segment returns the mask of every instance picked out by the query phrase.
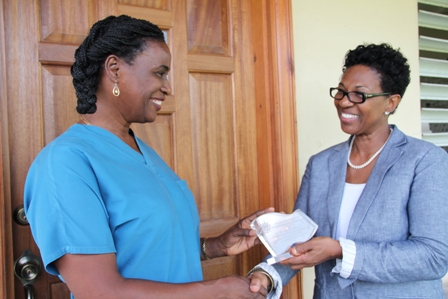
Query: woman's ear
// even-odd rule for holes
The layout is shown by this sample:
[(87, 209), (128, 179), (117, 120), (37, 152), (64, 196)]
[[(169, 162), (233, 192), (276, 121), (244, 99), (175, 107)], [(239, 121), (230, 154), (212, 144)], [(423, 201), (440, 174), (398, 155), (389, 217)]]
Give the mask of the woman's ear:
[(121, 60), (116, 56), (114, 55), (110, 55), (106, 58), (105, 63), (105, 72), (108, 77), (114, 82), (117, 82), (119, 77), (119, 73)]
[(390, 96), (388, 100), (387, 111), (391, 113), (392, 113), (395, 111), (401, 100), (401, 96), (398, 94), (394, 94)]

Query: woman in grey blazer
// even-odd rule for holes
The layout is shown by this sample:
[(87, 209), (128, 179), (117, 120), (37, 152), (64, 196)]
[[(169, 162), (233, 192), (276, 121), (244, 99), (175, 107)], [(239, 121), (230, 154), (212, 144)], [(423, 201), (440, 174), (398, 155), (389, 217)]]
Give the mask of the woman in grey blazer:
[(303, 211), (319, 225), (316, 236), (308, 242), (292, 247), (291, 252), (294, 257), (273, 266), (262, 263), (251, 271), (251, 287), (254, 292), (260, 284), (267, 286), (270, 281), (263, 274), (269, 273), (274, 282), (271, 298), (278, 298), (282, 287), (302, 268), (315, 266), (315, 278), (314, 298), (342, 299), (359, 298), (367, 299), (392, 298), (410, 298), (445, 299), (441, 279), (448, 271), (448, 153), (430, 143), (405, 135), (396, 126), (388, 124), (388, 116), (396, 110), (410, 81), (410, 70), (405, 57), (398, 51), (385, 44), (361, 45), (347, 53), (344, 65), (342, 78), (338, 86), (330, 89), (343, 131), (351, 136), (347, 141), (320, 152), (309, 160), (294, 207)]

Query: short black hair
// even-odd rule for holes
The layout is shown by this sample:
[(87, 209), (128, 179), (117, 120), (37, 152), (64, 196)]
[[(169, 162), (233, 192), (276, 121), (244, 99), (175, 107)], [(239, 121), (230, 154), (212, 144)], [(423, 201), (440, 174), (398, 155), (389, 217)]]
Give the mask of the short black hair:
[(343, 72), (344, 72), (349, 68), (356, 65), (363, 65), (369, 67), (379, 73), (380, 77), (380, 84), (383, 92), (389, 92), (392, 94), (399, 94), (402, 98), (410, 81), (410, 68), (406, 58), (402, 54), (399, 49), (395, 50), (389, 44), (383, 43), (381, 44), (371, 44), (359, 45), (356, 49), (348, 51), (345, 57)]
[(126, 15), (110, 16), (95, 23), (90, 30), (89, 34), (75, 52), (75, 61), (71, 68), (71, 74), (73, 78), (73, 83), (77, 97), (77, 112), (81, 114), (92, 113), (96, 111), (96, 93), (100, 79), (101, 69), (107, 57), (113, 54), (131, 64), (138, 53), (142, 52), (145, 48), (148, 40), (161, 42), (165, 42), (163, 33), (159, 27), (148, 21), (134, 18)]

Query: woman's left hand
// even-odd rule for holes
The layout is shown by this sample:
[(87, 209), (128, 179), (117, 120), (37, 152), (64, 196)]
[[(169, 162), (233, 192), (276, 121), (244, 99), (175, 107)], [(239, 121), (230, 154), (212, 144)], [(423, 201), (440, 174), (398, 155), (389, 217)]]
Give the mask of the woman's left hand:
[(219, 236), (214, 238), (208, 238), (206, 242), (206, 253), (208, 257), (213, 258), (223, 256), (227, 256), (236, 255), (247, 250), (260, 243), (255, 231), (251, 229), (250, 224), (255, 218), (265, 213), (274, 212), (274, 208), (271, 207), (266, 209), (258, 211), (242, 219)]
[(333, 239), (329, 237), (316, 237), (302, 244), (298, 244), (290, 249), (290, 252), (293, 257), (280, 262), (281, 264), (285, 265), (289, 265), (292, 269), (297, 270), (307, 267), (311, 267), (319, 264), (327, 260), (335, 258), (342, 258), (342, 248), (340, 245), (339, 241)]

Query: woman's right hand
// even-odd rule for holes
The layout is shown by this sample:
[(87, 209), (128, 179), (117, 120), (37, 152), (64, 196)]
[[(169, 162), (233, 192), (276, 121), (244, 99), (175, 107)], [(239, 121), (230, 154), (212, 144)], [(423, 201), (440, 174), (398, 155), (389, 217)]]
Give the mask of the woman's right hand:
[(216, 283), (220, 285), (216, 286), (216, 290), (219, 290), (214, 296), (213, 298), (224, 298), (228, 299), (232, 298), (239, 299), (263, 299), (267, 298), (267, 292), (266, 288), (261, 283), (256, 290), (252, 288), (252, 283), (250, 279), (235, 275), (231, 275), (216, 280)]
[(266, 290), (268, 289), (270, 282), (269, 278), (264, 274), (261, 272), (253, 272), (248, 278), (250, 281), (250, 290), (255, 293), (259, 292), (261, 290), (260, 289), (264, 288)]

